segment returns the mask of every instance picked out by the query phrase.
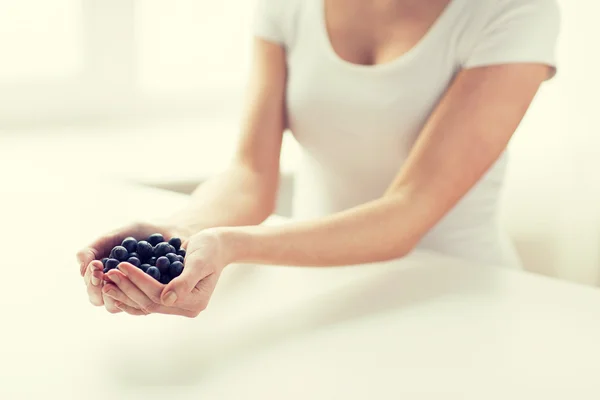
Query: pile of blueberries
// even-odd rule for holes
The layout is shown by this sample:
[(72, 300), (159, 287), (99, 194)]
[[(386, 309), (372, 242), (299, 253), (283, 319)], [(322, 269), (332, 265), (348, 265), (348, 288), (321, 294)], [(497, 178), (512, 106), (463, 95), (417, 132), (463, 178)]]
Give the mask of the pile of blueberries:
[(125, 238), (121, 245), (114, 247), (110, 253), (109, 257), (101, 259), (104, 267), (103, 272), (105, 273), (118, 267), (120, 263), (127, 262), (133, 265), (163, 284), (167, 284), (182, 273), (184, 266), (185, 249), (181, 248), (182, 243), (180, 239), (175, 237), (166, 242), (161, 234), (157, 233), (151, 235), (145, 240), (139, 241), (132, 237)]

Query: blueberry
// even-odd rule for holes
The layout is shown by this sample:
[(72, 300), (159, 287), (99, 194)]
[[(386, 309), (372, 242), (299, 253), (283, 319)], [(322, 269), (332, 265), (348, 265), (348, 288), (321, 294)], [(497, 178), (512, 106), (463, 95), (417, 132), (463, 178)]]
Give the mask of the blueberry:
[(111, 258), (114, 258), (120, 261), (125, 261), (128, 257), (129, 259), (129, 254), (126, 248), (122, 246), (118, 246), (114, 247), (111, 253)]
[(180, 255), (177, 256), (178, 260), (176, 260), (182, 263), (184, 262), (184, 257)]
[(159, 257), (164, 256), (169, 253), (174, 252), (174, 248), (172, 252), (171, 249), (172, 251), (172, 246), (165, 242), (161, 242), (154, 247), (154, 256)]
[(174, 237), (167, 242), (175, 248), (175, 250), (179, 250), (181, 246), (182, 243), (180, 238)]
[(169, 274), (167, 270), (165, 273), (162, 273), (161, 271), (160, 283), (165, 284), (165, 285), (169, 283), (172, 279)]
[[(140, 255), (139, 257), (138, 253), (134, 252), (130, 252), (129, 256), (132, 257), (134, 257), (140, 259)], [(136, 246), (137, 248), (137, 245)]]
[(161, 274), (158, 268), (152, 266), (147, 269), (146, 274), (147, 274), (154, 278), (155, 280), (160, 281)]
[(169, 270), (170, 262), (168, 258), (164, 256), (160, 257), (156, 260), (156, 266), (160, 271), (162, 275), (164, 273)]
[(143, 264), (138, 267), (141, 269), (145, 274), (149, 268), (152, 266), (148, 264)]
[(177, 261), (178, 261), (178, 256), (174, 253), (170, 253), (166, 255), (166, 256), (171, 263)]
[(117, 268), (118, 264), (120, 263), (119, 260), (112, 258), (110, 258), (106, 261), (105, 268), (108, 271)]
[(108, 257), (107, 259), (106, 257), (102, 259), (102, 263), (105, 268), (106, 265), (106, 261), (107, 263)]
[(176, 254), (181, 256), (184, 257), (186, 256), (186, 250), (184, 249), (179, 249)]
[(131, 257), (126, 261), (129, 263), (137, 267), (139, 267), (141, 264), (140, 260), (136, 257)]
[(151, 244), (145, 241), (139, 241), (137, 247), (137, 252), (141, 260), (146, 260), (152, 257), (153, 252), (153, 248)]
[(103, 269), (103, 273), (105, 274), (109, 271), (106, 267)]
[(148, 241), (152, 246), (156, 246), (158, 244), (162, 242), (164, 242), (164, 238), (161, 234), (157, 233), (153, 234), (154, 235), (149, 236)]
[(129, 253), (131, 253), (135, 251), (137, 247), (137, 241), (135, 238), (131, 237), (128, 237), (123, 240), (122, 245)]
[(173, 246), (169, 244), (168, 247), (168, 253), (172, 253), (176, 254), (176, 250), (177, 251), (174, 246)]
[(177, 261), (173, 263), (172, 263), (169, 268), (169, 272), (170, 276), (174, 278), (180, 276), (184, 268), (184, 266), (182, 262)]
[(151, 266), (155, 266), (157, 258), (155, 257), (151, 257), (148, 261), (148, 262)]

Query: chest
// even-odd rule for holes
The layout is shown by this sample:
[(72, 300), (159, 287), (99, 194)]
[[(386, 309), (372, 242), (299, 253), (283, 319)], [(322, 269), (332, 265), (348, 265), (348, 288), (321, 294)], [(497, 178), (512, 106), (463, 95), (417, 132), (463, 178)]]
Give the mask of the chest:
[[(379, 34), (358, 35), (359, 30), (369, 30), (362, 26), (355, 27), (351, 22), (359, 19), (337, 14), (341, 20), (333, 24), (339, 28), (327, 28), (326, 7), (328, 0), (311, 0), (304, 3), (305, 7), (295, 25), (295, 39), (287, 54), (288, 71), (286, 101), (289, 128), (301, 145), (320, 161), (369, 170), (376, 164), (368, 160), (369, 154), (378, 154), (379, 165), (393, 165), (392, 171), (408, 151), (434, 107), (446, 91), (458, 69), (454, 36), (454, 14), (446, 14), (445, 21), (434, 29), (427, 29), (429, 25), (418, 24), (426, 32), (425, 37), (412, 30), (398, 28), (398, 32), (411, 32), (413, 40), (403, 41), (402, 47), (392, 40), (384, 40), (384, 30), (375, 29)], [(344, 53), (329, 39), (337, 37), (340, 43), (348, 42), (348, 53)], [(384, 48), (388, 49), (388, 61), (378, 58)], [(395, 20), (390, 18), (389, 25), (396, 29)], [(391, 46), (370, 46), (375, 42)], [(362, 39), (356, 41), (351, 39), (355, 34)], [(362, 163), (360, 155), (367, 157)], [(346, 151), (339, 151), (341, 145)]]
[(426, 1), (404, 0), (377, 0), (373, 1), (353, 0), (321, 0), (323, 11), (323, 23), (333, 51), (342, 59), (353, 64), (364, 65), (377, 65), (390, 62), (408, 52), (419, 43), (440, 18), (448, 6), (451, 0), (430, 0)]

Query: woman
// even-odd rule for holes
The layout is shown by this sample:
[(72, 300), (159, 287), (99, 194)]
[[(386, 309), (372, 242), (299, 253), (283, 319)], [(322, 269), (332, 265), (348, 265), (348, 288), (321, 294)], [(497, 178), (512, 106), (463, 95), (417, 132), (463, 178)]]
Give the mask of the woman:
[[(554, 50), (559, 28), (559, 14), (555, 0), (262, 0), (256, 17), (253, 65), (243, 128), (236, 155), (228, 170), (197, 188), (188, 207), (161, 224), (128, 226), (102, 237), (77, 255), (92, 303), (113, 312), (123, 311), (135, 315), (159, 312), (194, 317), (206, 307), (224, 266), (233, 263), (252, 263), (304, 266), (335, 266), (377, 262), (405, 256), (415, 248), (424, 248), (485, 264), (519, 268), (519, 261), (498, 225), (497, 210), (506, 164), (505, 148), (542, 83), (555, 75)], [(186, 268), (181, 276), (164, 286), (128, 264), (106, 274), (111, 283), (103, 284), (102, 264), (96, 261), (127, 236), (141, 237), (155, 232), (187, 238)], [(303, 149), (303, 161), (298, 174), (294, 209), (298, 220), (281, 226), (258, 225), (273, 212), (277, 194), (282, 133), (289, 128)]]

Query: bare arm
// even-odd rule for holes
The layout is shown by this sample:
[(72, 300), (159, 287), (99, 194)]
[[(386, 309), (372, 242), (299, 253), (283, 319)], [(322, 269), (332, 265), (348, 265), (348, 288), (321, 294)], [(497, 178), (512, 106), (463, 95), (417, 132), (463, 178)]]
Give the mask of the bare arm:
[(534, 64), (516, 64), (471, 69), (460, 72), (424, 128), (409, 157), (384, 196), (379, 199), (327, 217), (304, 222), (296, 222), (274, 227), (264, 226), (223, 229), (220, 234), (224, 242), (230, 244), (234, 250), (236, 261), (281, 265), (318, 266), (347, 265), (383, 261), (401, 257), (411, 251), (425, 233), (433, 227), (475, 184), (502, 153), (548, 73), (548, 67)]
[(285, 121), (284, 108), (284, 98), (286, 77), (285, 56), (284, 50), (280, 46), (255, 38), (252, 70), (247, 95), (244, 119), (242, 125), (242, 135), (232, 163), (225, 172), (210, 179), (196, 189), (188, 206), (174, 215), (168, 222), (177, 226), (179, 231), (185, 232), (189, 235), (210, 227), (250, 225), (259, 224), (273, 212), (277, 194), (279, 175), (279, 161)]
[[(124, 291), (113, 283), (103, 284), (105, 276), (100, 258), (109, 254), (111, 249), (128, 236), (143, 238), (157, 231), (166, 237), (180, 236), (186, 239), (200, 231), (216, 227), (260, 224), (273, 211), (277, 192), (279, 176), (279, 162), (284, 124), (284, 97), (286, 78), (285, 52), (282, 47), (256, 38), (254, 46), (253, 62), (240, 141), (230, 167), (220, 175), (210, 179), (196, 190), (187, 206), (170, 217), (155, 224), (141, 223), (127, 225), (100, 237), (79, 252), (77, 257), (91, 303), (97, 306), (105, 305), (109, 312), (114, 313), (124, 310), (136, 315), (145, 314), (144, 301), (137, 297), (139, 291)], [(158, 284), (143, 274), (142, 284)], [(127, 282), (123, 274), (121, 282)]]

